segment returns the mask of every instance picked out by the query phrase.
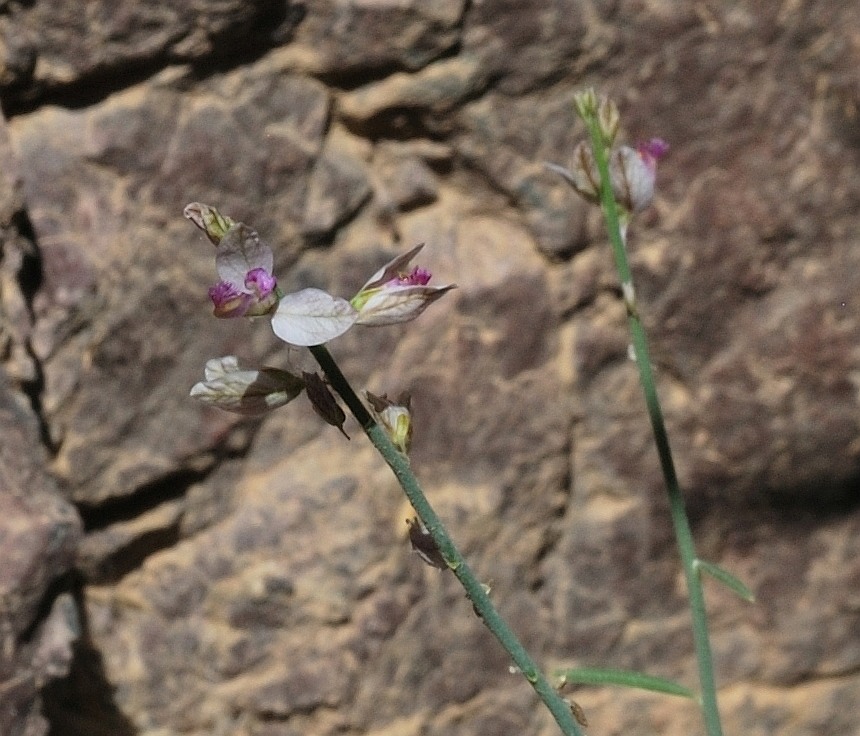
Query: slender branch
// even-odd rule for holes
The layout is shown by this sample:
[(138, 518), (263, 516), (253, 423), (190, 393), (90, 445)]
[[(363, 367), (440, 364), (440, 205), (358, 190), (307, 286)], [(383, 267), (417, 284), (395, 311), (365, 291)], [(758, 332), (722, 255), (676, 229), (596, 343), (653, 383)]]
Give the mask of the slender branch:
[(695, 547), (673, 459), (651, 364), (646, 334), (636, 307), (632, 277), (621, 227), (621, 222), (611, 183), (606, 142), (596, 116), (584, 116), (601, 181), (601, 203), (627, 308), (634, 352), (667, 491), (674, 531), (684, 571), (690, 602), (694, 643), (699, 672), (703, 716), (709, 736), (722, 736), (702, 582), (695, 564), (696, 556)]
[(507, 624), (501, 617), (484, 589), (449, 536), (442, 522), (430, 504), (410, 467), (408, 458), (397, 450), (381, 426), (377, 423), (349, 384), (325, 346), (321, 345), (309, 348), (334, 389), (342, 398), (371, 441), (391, 468), (416, 513), (432, 536), (447, 564), (464, 588), (478, 615), (486, 626), (495, 636), (552, 714), (565, 736), (583, 736), (572, 714), (570, 706), (550, 684)]

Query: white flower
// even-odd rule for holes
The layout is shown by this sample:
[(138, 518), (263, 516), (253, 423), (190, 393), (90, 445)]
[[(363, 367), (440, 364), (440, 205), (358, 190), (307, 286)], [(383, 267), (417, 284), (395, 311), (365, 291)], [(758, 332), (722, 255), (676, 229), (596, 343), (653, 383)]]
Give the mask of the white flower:
[(423, 268), (415, 266), (409, 273), (401, 271), (423, 247), (422, 243), (406, 253), (395, 258), (378, 271), (362, 288), (351, 301), (352, 306), (358, 310), (357, 324), (379, 326), (406, 322), (416, 318), (433, 302), (455, 287), (453, 284), (441, 287), (426, 286), (431, 278), (430, 272)]
[[(660, 139), (656, 138), (634, 148), (622, 146), (613, 149), (609, 155), (609, 168), (613, 194), (618, 205), (628, 213), (639, 212), (648, 207), (652, 201), (655, 185), (657, 160), (668, 151), (668, 145)], [(562, 176), (573, 189), (589, 202), (596, 203), (600, 202), (600, 177), (591, 147), (583, 141), (574, 148), (573, 163), (571, 170), (551, 163), (545, 164), (546, 168)]]
[(273, 368), (262, 368), (258, 370), (241, 370), (236, 356), (225, 356), (207, 361), (204, 373), (205, 381), (195, 384), (190, 391), (191, 396), (207, 404), (228, 411), (245, 415), (261, 414), (284, 405), (299, 395), (304, 388), (304, 381), (299, 377), (287, 371)]

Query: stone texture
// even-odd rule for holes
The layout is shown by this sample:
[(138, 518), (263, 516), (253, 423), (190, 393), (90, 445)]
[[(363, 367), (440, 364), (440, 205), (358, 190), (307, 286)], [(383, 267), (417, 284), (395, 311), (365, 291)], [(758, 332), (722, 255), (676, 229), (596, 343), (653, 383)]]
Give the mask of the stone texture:
[(72, 646), (81, 634), (80, 611), (69, 594), (61, 591), (69, 584), (62, 581), (74, 564), (75, 550), (81, 534), (80, 520), (73, 507), (62, 499), (44, 469), (46, 454), (41, 446), (38, 425), (31, 410), (20, 402), (7, 383), (0, 386), (0, 430), (4, 439), (0, 451), (0, 555), (4, 563), (0, 567), (0, 731), (11, 736), (42, 736), (47, 733), (49, 724), (42, 715), (40, 689), (51, 681), (68, 675), (73, 655)]
[(44, 95), (64, 95), (70, 100), (77, 94), (98, 94), (99, 89), (117, 89), (116, 78), (139, 79), (164, 65), (185, 61), (211, 61), (220, 57), (254, 53), (284, 41), (302, 16), (302, 7), (285, 0), (256, 0), (252, 2), (200, 2), (179, 4), (156, 0), (118, 4), (107, 0), (92, 2), (83, 8), (52, 0), (42, 2), (5, 4), (0, 11), (0, 32), (3, 38), (0, 73), (7, 104), (30, 104)]
[[(85, 11), (40, 0), (0, 5), (0, 97), (11, 120), (0, 131), (0, 433), (0, 580), (3, 590), (0, 733), (62, 736), (368, 734), (555, 734), (557, 730), (474, 615), (453, 577), (426, 567), (407, 549), (408, 504), (351, 419), (350, 442), (318, 420), (304, 399), (262, 420), (243, 420), (194, 404), (186, 396), (209, 357), (236, 353), (244, 363), (311, 368), (308, 356), (279, 345), (266, 324), (213, 320), (204, 292), (215, 279), (211, 245), (180, 217), (186, 202), (203, 200), (252, 225), (274, 246), (282, 288), (322, 287), (348, 297), (387, 259), (420, 241), (434, 278), (459, 288), (407, 327), (351, 330), (331, 346), (350, 379), (376, 393), (411, 390), (416, 421), (412, 463), (443, 518), (526, 646), (549, 668), (588, 663), (640, 669), (695, 683), (688, 615), (655, 452), (628, 346), (624, 309), (598, 214), (543, 168), (543, 161), (565, 163), (579, 136), (571, 96), (587, 80), (620, 101), (627, 138), (665, 137), (673, 147), (660, 169), (657, 202), (632, 225), (631, 256), (672, 440), (701, 555), (738, 573), (758, 595), (751, 607), (715, 585), (707, 585), (725, 733), (854, 735), (858, 729), (860, 403), (858, 65), (856, 2), (749, 4), (369, 0), (308, 2), (88, 3)], [(596, 734), (702, 733), (695, 707), (653, 695), (594, 687), (574, 691)]]
[(586, 19), (591, 4), (583, 4), (568, 0), (537, 0), (530, 2), (527, 13), (517, 0), (479, 0), (474, 3), (463, 25), (463, 48), (465, 53), (474, 50), (481, 60), (481, 67), (487, 76), (494, 79), (496, 88), (504, 94), (516, 95), (534, 87), (547, 85), (586, 57), (598, 34), (589, 34)]
[(47, 470), (49, 455), (39, 409), (40, 368), (28, 346), (34, 322), (27, 303), (33, 289), (38, 253), (30, 235), (22, 194), (22, 179), (11, 149), (5, 121), (0, 121), (0, 340), (4, 365), (0, 378), (0, 560), (0, 732), (14, 736), (44, 736), (50, 727), (42, 712), (41, 689), (55, 679), (67, 677), (73, 657), (73, 646), (81, 634), (81, 611), (70, 595), (69, 573), (75, 562), (75, 552), (83, 529), (76, 510), (62, 498)]
[(335, 0), (323, 0), (312, 3), (296, 32), (294, 41), (283, 50), (292, 64), (312, 74), (325, 76), (338, 86), (352, 87), (376, 76), (384, 76), (398, 69), (416, 71), (432, 61), (455, 50), (460, 41), (463, 12), (468, 4), (463, 0), (439, 0), (430, 4), (419, 0), (362, 0), (346, 3)]

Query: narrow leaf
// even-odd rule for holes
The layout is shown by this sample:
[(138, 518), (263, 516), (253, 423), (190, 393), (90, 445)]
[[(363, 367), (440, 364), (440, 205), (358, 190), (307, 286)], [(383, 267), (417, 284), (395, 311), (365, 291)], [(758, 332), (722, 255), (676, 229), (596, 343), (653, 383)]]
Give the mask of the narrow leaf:
[(599, 668), (573, 668), (559, 671), (555, 673), (566, 683), (570, 683), (590, 685), (616, 685), (663, 693), (697, 700), (697, 695), (687, 687), (667, 679), (633, 671)]
[(755, 602), (755, 597), (751, 590), (741, 581), (736, 577), (718, 565), (698, 559), (693, 563), (695, 568), (706, 573), (726, 586), (742, 599), (750, 603)]

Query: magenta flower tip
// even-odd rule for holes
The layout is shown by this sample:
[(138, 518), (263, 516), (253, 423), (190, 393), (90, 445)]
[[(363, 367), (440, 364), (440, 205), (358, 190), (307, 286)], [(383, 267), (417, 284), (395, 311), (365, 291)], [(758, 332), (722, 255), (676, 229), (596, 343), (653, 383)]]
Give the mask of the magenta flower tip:
[(644, 143), (639, 144), (637, 148), (640, 153), (646, 155), (655, 160), (658, 160), (668, 152), (669, 148), (669, 144), (661, 138), (654, 138)]
[(263, 268), (256, 268), (249, 271), (245, 278), (245, 287), (256, 293), (258, 299), (263, 299), (271, 294), (275, 289), (277, 285), (276, 279)]
[(222, 281), (209, 288), (208, 294), (214, 306), (215, 317), (224, 318), (240, 317), (247, 313), (253, 299), (251, 295), (239, 291), (233, 283)]
[(208, 293), (210, 299), (216, 307), (222, 306), (228, 302), (240, 296), (239, 292), (233, 284), (225, 281), (222, 281), (209, 288)]
[(391, 281), (397, 285), (410, 286), (425, 286), (433, 276), (427, 269), (416, 266), (409, 274), (401, 275)]

